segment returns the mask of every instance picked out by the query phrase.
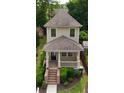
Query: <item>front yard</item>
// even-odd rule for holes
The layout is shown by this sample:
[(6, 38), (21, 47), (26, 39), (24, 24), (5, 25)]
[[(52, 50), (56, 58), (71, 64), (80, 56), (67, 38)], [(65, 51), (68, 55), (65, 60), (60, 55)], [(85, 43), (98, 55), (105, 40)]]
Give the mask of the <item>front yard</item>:
[[(60, 78), (61, 76), (61, 81), (62, 81), (61, 85), (65, 85), (63, 86), (63, 90), (59, 90), (59, 88), (57, 93), (84, 93), (83, 91), (88, 81), (88, 76), (86, 75), (82, 75), (84, 76), (80, 78), (78, 77), (77, 77), (78, 81), (76, 82), (72, 82), (75, 83), (71, 85), (70, 81), (74, 81), (74, 73), (72, 69), (66, 69), (68, 68), (64, 69), (63, 70), (65, 71), (61, 71), (61, 75)], [(40, 93), (45, 93), (46, 91), (47, 90), (41, 87), (44, 87), (44, 82), (43, 84), (44, 80), (45, 67), (43, 65), (43, 61), (45, 57), (45, 54), (42, 50), (42, 49), (46, 42), (46, 37), (42, 37), (44, 38), (39, 38), (39, 45), (37, 47), (36, 54), (37, 52), (36, 61), (36, 79), (37, 87), (40, 87)], [(88, 55), (87, 51), (85, 55), (86, 57), (86, 62), (88, 65)], [(67, 86), (70, 84), (70, 85), (68, 88)], [(79, 74), (80, 77), (80, 72)], [(76, 77), (77, 76), (79, 75), (76, 75)]]
[(58, 91), (57, 93), (83, 93), (83, 91), (88, 81), (88, 77), (89, 76), (85, 75), (80, 79), (80, 81), (76, 83), (78, 84), (76, 84), (70, 88), (63, 90)]

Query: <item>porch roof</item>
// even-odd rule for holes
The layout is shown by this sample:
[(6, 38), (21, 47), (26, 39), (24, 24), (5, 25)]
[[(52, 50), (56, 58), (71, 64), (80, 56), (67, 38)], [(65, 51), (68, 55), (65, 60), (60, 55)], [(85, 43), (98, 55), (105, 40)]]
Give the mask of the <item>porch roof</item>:
[(68, 38), (69, 37), (64, 36), (60, 36), (62, 37), (59, 37), (49, 42), (44, 46), (43, 50), (46, 51), (84, 51), (84, 49), (81, 45), (81, 44), (78, 43), (73, 40)]

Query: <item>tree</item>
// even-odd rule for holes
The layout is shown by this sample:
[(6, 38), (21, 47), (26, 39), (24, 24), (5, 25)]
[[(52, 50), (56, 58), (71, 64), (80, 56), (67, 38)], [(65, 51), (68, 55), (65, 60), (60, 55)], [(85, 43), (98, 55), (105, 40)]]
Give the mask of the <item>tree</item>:
[(55, 9), (61, 8), (60, 7), (60, 5), (58, 1), (53, 1), (55, 2), (50, 1), (52, 2), (49, 2), (48, 11), (48, 16), (50, 20), (55, 14)]
[(49, 4), (48, 0), (36, 0), (36, 26), (42, 26), (46, 23), (47, 19), (47, 14), (48, 4)]
[(36, 26), (43, 26), (50, 18), (54, 16), (54, 10), (58, 8), (59, 8), (60, 5), (58, 1), (54, 1), (54, 2), (51, 0), (37, 0), (36, 3)]
[(83, 30), (88, 30), (88, 0), (70, 0), (68, 4), (67, 2), (67, 6), (69, 10), (70, 15), (71, 15), (79, 22), (84, 26), (80, 29)]

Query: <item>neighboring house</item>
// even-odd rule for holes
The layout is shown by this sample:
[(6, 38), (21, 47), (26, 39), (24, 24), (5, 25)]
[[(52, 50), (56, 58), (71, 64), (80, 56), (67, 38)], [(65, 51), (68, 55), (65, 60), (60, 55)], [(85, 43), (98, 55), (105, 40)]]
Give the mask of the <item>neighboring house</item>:
[(45, 81), (49, 84), (59, 84), (60, 82), (60, 73), (59, 69), (62, 67), (72, 67), (78, 69), (80, 69), (81, 65), (80, 56), (80, 51), (85, 51), (79, 42), (79, 35), (80, 27), (82, 27), (82, 25), (78, 22), (71, 16), (68, 13), (68, 12), (62, 9), (59, 9), (55, 16), (44, 25), (47, 29), (47, 42), (43, 49), (46, 53), (46, 58), (45, 60), (46, 64)]
[(88, 41), (83, 41), (82, 46), (83, 44), (84, 49), (88, 49)]
[(39, 37), (43, 37), (44, 33), (43, 29), (40, 27), (36, 27), (36, 33), (37, 33)]

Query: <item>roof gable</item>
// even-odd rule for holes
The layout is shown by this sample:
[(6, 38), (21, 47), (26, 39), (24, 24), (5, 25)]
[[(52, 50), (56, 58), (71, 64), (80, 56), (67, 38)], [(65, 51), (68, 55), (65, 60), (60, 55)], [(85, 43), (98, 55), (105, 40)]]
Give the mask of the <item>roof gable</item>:
[(59, 9), (55, 16), (44, 25), (44, 27), (80, 27), (83, 26), (70, 15), (67, 13), (69, 12), (67, 12), (63, 9)]

